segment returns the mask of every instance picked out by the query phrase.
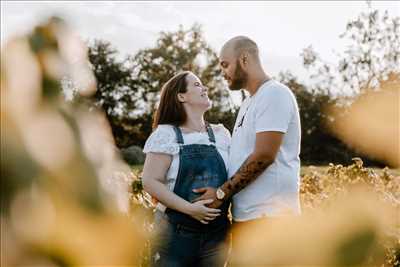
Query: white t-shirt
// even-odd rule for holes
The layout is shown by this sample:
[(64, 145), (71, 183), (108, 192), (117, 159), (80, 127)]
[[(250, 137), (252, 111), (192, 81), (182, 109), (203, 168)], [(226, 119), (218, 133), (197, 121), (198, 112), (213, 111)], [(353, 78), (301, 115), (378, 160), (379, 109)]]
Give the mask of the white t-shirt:
[[(173, 192), (179, 168), (179, 145), (177, 142), (176, 133), (171, 125), (163, 124), (165, 125), (159, 125), (153, 132), (146, 141), (143, 151), (145, 153), (153, 152), (154, 153), (161, 153), (168, 154), (173, 156), (171, 164), (166, 175), (165, 183), (169, 190)], [(228, 166), (228, 159), (231, 137), (229, 132), (221, 123), (217, 125), (211, 125), (213, 130), (216, 142), (215, 143), (217, 150), (221, 155), (227, 169)], [(212, 144), (209, 139), (208, 132), (202, 132), (182, 133), (184, 141), (184, 145), (195, 144), (205, 144), (207, 145)], [(164, 211), (166, 207), (159, 203), (157, 205), (157, 209)]]
[(300, 168), (300, 145), (301, 131), (299, 113), (297, 103), (294, 95), (286, 86), (274, 80), (269, 80), (262, 85), (255, 94), (244, 101), (238, 114), (233, 132), (228, 165), (229, 177), (233, 176), (247, 158), (255, 150), (256, 133), (267, 131), (276, 131), (285, 133), (279, 150), (274, 163), (270, 166), (253, 182), (233, 196), (232, 214), (235, 221), (245, 221), (268, 216), (279, 216), (287, 214), (300, 214), (299, 196)]

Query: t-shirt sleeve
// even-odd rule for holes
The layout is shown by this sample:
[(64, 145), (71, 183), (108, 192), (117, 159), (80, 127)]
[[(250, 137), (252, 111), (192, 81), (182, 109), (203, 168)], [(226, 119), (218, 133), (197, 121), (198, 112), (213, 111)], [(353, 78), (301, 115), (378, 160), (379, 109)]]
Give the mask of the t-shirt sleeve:
[(276, 131), (286, 133), (291, 119), (293, 114), (294, 109), (294, 105), (292, 97), (290, 93), (285, 90), (278, 88), (273, 88), (271, 91), (265, 90), (264, 94), (258, 100), (256, 104), (255, 117), (255, 125), (256, 133), (267, 131)]
[(155, 153), (162, 153), (166, 154), (175, 155), (179, 153), (179, 146), (176, 140), (176, 136), (172, 126), (166, 125), (159, 125), (153, 132), (146, 141), (143, 151), (145, 154), (150, 152)]

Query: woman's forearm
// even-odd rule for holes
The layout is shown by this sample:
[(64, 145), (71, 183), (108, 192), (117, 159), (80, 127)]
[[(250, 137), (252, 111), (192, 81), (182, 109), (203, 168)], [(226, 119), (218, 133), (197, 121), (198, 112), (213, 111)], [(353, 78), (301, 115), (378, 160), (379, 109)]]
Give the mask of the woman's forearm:
[(191, 203), (185, 200), (169, 190), (165, 185), (159, 181), (155, 179), (143, 179), (143, 184), (144, 190), (154, 197), (164, 205), (169, 208), (190, 215), (190, 209)]

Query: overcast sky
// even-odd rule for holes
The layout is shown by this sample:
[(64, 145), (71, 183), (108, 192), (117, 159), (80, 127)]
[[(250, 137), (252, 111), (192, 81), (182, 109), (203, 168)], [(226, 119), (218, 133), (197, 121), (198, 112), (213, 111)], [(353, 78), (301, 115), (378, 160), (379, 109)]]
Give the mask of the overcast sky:
[[(215, 1), (185, 1), (177, 2), (159, 1), (147, 2), (105, 1), (101, 2), (55, 1), (38, 2), (29, 1), (21, 2), (1, 1), (1, 44), (14, 35), (24, 33), (31, 30), (33, 26), (52, 14), (60, 14), (85, 39), (101, 38), (109, 41), (124, 54), (133, 54), (139, 49), (153, 46), (160, 31), (176, 31), (181, 23), (187, 29), (196, 22), (203, 25), (204, 34), (206, 39), (217, 52), (224, 42), (235, 35), (246, 35), (255, 40), (260, 48), (264, 66), (269, 73), (276, 75), (279, 71), (290, 70), (302, 79), (307, 76), (302, 68), (300, 54), (303, 48), (312, 45), (321, 56), (330, 61), (335, 61), (333, 50), (340, 51), (345, 47), (345, 43), (337, 36), (344, 32), (347, 21), (367, 9), (366, 1), (331, 1), (309, 1), (305, 2), (295, 1), (246, 2), (236, 1), (227, 2)], [(400, 15), (400, 1), (371, 1), (372, 7), (382, 10), (388, 10), (391, 15)]]

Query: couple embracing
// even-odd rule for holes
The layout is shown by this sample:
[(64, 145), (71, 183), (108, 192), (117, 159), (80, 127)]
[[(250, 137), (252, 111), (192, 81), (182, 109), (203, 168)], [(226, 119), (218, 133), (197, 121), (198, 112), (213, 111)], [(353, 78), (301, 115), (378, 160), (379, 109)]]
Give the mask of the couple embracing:
[[(154, 117), (153, 132), (146, 142), (144, 149), (146, 156), (143, 172), (143, 181), (144, 189), (158, 200), (156, 215), (156, 226), (158, 233), (152, 249), (152, 266), (223, 266), (227, 263), (231, 236), (233, 252), (240, 239), (241, 229), (248, 227), (257, 227), (258, 223), (289, 214), (296, 215), (300, 213), (299, 192), (300, 154), (300, 122), (297, 102), (289, 88), (268, 76), (262, 68), (257, 44), (246, 36), (239, 36), (231, 39), (222, 46), (219, 59), (222, 70), (231, 90), (247, 90), (250, 95), (241, 105), (232, 134), (221, 124), (209, 124), (204, 119), (204, 113), (212, 106), (206, 88), (193, 72), (181, 72), (170, 79), (162, 88), (160, 102)], [(232, 223), (228, 215), (229, 209), (232, 215)]]

